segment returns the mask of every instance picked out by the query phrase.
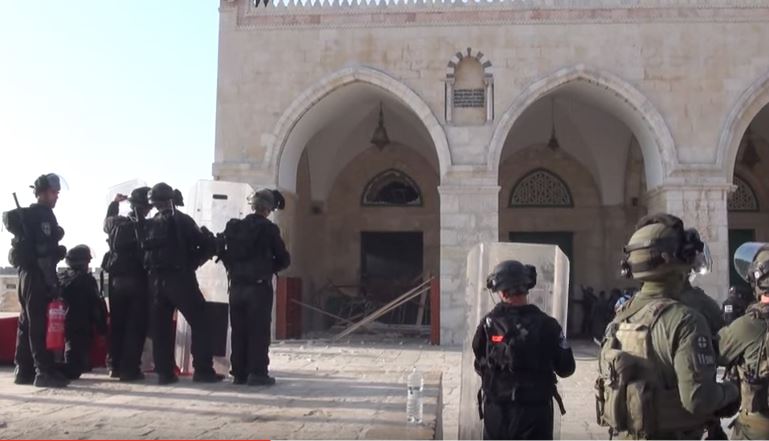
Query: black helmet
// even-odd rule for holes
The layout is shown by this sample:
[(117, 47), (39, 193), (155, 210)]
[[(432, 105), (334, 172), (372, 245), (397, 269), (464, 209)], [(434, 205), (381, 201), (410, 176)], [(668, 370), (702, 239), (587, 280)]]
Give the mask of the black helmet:
[(145, 207), (150, 205), (148, 198), (148, 194), (151, 188), (145, 186), (134, 189), (131, 193), (128, 199), (129, 203), (133, 206), (145, 206)]
[(518, 261), (514, 260), (508, 260), (502, 262), (497, 265), (487, 279), (487, 288), (493, 292), (526, 293), (536, 285), (537, 281), (536, 267), (529, 265), (525, 265)]
[(33, 185), (30, 187), (34, 189), (34, 194), (37, 195), (47, 190), (52, 189), (55, 191), (61, 191), (61, 181), (59, 176), (53, 173), (48, 174), (44, 174), (40, 176), (35, 180)]
[(65, 258), (67, 265), (71, 267), (76, 266), (87, 266), (92, 259), (91, 251), (89, 247), (86, 245), (81, 244), (74, 247), (67, 251)]
[(148, 194), (148, 198), (151, 203), (162, 201), (169, 201), (173, 200), (174, 196), (174, 189), (166, 183), (162, 182), (155, 185), (149, 190)]
[(173, 193), (174, 193), (173, 202), (175, 206), (182, 207), (184, 206), (184, 200), (183, 195), (180, 190), (174, 188)]

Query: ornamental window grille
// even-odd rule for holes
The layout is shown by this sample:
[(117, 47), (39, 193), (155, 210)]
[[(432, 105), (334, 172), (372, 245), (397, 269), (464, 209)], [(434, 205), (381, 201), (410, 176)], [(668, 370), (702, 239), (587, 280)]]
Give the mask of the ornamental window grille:
[(391, 169), (383, 172), (376, 176), (369, 182), (365, 188), (362, 199), (362, 205), (367, 206), (422, 206), (423, 202), (421, 192), (415, 181), (406, 174), (398, 170)]
[(752, 187), (746, 181), (739, 177), (735, 176), (734, 179), (734, 183), (737, 187), (735, 191), (730, 194), (727, 201), (727, 205), (728, 211), (733, 211), (737, 212), (742, 211), (759, 211), (759, 206), (757, 197)]
[(543, 169), (538, 169), (532, 171), (517, 181), (512, 190), (509, 205), (516, 208), (527, 207), (564, 208), (568, 208), (573, 207), (573, 200), (568, 187), (562, 179), (550, 171)]

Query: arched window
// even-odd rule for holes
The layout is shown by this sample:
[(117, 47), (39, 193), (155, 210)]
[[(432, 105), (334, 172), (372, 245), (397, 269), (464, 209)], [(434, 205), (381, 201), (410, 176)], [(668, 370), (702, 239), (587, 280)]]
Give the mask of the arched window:
[(381, 173), (373, 178), (367, 185), (364, 191), (362, 199), (362, 205), (367, 206), (422, 206), (423, 202), (420, 190), (414, 180), (404, 173), (398, 170), (391, 169)]
[(537, 169), (530, 172), (517, 181), (512, 190), (510, 200), (510, 207), (518, 208), (527, 207), (564, 207), (568, 208), (573, 207), (573, 202), (571, 194), (568, 187), (562, 179), (548, 170), (542, 169)]
[(757, 197), (752, 187), (746, 181), (736, 175), (734, 178), (734, 183), (737, 187), (735, 191), (729, 195), (727, 203), (728, 211), (738, 212), (751, 211), (759, 211), (759, 206)]

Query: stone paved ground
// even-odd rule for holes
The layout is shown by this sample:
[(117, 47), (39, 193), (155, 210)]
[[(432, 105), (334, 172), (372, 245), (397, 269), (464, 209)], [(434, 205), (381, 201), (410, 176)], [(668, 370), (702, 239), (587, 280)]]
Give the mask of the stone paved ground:
[[(432, 431), (405, 426), (405, 376), (413, 365), (425, 372), (443, 371), (443, 437), (456, 439), (459, 392), (459, 370), (461, 351), (457, 348), (438, 348), (411, 342), (402, 344), (358, 342), (334, 345), (316, 342), (274, 344), (271, 354), (272, 366), (280, 384), (272, 388), (250, 388), (228, 384), (198, 385), (185, 380), (172, 387), (157, 387), (150, 379), (140, 384), (123, 384), (107, 378), (103, 371), (87, 375), (64, 390), (51, 390), (13, 385), (11, 368), (0, 368), (0, 438), (251, 438), (255, 437), (307, 439), (414, 438), (429, 437)], [(575, 376), (561, 383), (568, 412), (562, 423), (562, 437), (578, 439), (605, 438), (605, 432), (594, 424), (593, 386), (595, 361), (590, 345), (577, 345), (578, 370)], [(429, 405), (425, 414), (436, 413)]]

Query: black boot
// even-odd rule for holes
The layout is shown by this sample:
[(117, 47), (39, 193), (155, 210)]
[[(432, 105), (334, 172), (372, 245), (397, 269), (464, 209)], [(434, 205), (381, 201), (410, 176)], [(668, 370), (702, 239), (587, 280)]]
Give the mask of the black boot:
[(250, 374), (248, 377), (247, 384), (250, 386), (270, 386), (275, 384), (276, 382), (275, 378), (271, 377), (268, 375), (260, 375)]
[(216, 383), (221, 381), (226, 377), (213, 371), (211, 372), (195, 372), (193, 375), (193, 382), (204, 383)]
[(70, 382), (64, 378), (54, 375), (50, 373), (41, 373), (37, 374), (34, 380), (34, 386), (44, 388), (62, 388), (66, 387)]
[(161, 385), (167, 385), (175, 383), (177, 383), (179, 380), (178, 376), (171, 374), (167, 375), (163, 374), (159, 374), (158, 380), (158, 384)]
[(35, 379), (35, 375), (34, 370), (31, 372), (26, 372), (22, 370), (16, 365), (14, 372), (14, 383), (18, 385), (32, 385)]

